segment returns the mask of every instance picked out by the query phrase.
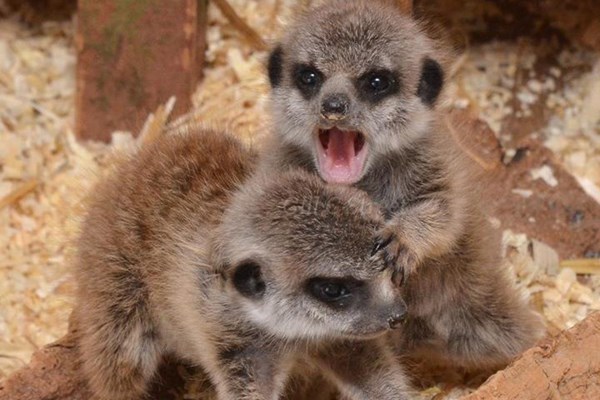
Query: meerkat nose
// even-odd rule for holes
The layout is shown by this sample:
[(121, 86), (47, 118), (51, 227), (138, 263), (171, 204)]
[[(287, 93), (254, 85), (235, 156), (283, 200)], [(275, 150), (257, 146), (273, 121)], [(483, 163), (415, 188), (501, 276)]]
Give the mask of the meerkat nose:
[(403, 324), (406, 319), (406, 314), (404, 313), (402, 314), (395, 314), (389, 317), (387, 321), (388, 321), (389, 327), (392, 329), (397, 329)]
[(345, 94), (336, 94), (328, 95), (323, 101), (321, 107), (321, 113), (324, 118), (331, 121), (337, 121), (341, 120), (345, 118), (348, 112), (350, 100)]

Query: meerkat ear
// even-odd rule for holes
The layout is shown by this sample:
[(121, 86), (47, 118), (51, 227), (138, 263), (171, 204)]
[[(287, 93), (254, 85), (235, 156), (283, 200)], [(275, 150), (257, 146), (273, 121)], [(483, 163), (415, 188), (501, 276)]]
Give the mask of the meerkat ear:
[(283, 51), (281, 45), (277, 45), (271, 52), (269, 56), (268, 63), (268, 75), (271, 86), (273, 88), (277, 87), (281, 82), (283, 67)]
[(244, 296), (250, 298), (257, 299), (261, 298), (265, 291), (266, 286), (262, 277), (261, 269), (260, 265), (253, 261), (245, 261), (238, 265), (234, 270), (232, 280), (234, 287)]
[(426, 56), (422, 63), (422, 68), (417, 93), (418, 96), (425, 105), (432, 106), (438, 98), (444, 83), (444, 73), (440, 64), (436, 61)]

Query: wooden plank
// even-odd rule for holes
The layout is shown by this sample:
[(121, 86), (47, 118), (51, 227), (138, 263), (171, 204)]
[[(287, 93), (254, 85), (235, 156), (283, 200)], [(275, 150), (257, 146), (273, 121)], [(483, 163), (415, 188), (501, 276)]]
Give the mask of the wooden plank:
[(494, 399), (498, 400), (527, 399), (600, 399), (600, 313), (596, 312), (570, 330), (562, 332), (556, 339), (548, 339), (536, 347), (527, 351), (516, 361), (507, 368), (497, 373), (476, 391), (472, 394), (463, 398), (465, 400), (479, 400)]
[(198, 15), (198, 0), (184, 0), (169, 2), (157, 0), (79, 0), (78, 27), (76, 42), (78, 57), (76, 107), (76, 133), (78, 138), (109, 141), (111, 132), (118, 130), (127, 130), (137, 133), (148, 115), (172, 96), (177, 98), (174, 116), (187, 112), (191, 105), (191, 97), (201, 70), (198, 43), (204, 43), (204, 31), (199, 31), (203, 18)]

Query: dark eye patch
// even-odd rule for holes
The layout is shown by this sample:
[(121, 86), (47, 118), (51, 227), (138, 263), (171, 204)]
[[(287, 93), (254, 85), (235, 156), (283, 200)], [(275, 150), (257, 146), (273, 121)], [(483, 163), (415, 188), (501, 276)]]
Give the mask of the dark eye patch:
[(274, 88), (280, 85), (281, 80), (283, 65), (283, 51), (281, 46), (276, 46), (272, 51), (269, 57), (268, 64), (268, 73), (269, 81), (272, 87)]
[(235, 268), (232, 281), (235, 288), (245, 297), (257, 299), (261, 298), (265, 291), (266, 286), (262, 276), (260, 265), (253, 261), (244, 261)]
[(444, 82), (444, 74), (442, 68), (438, 62), (430, 58), (425, 58), (423, 61), (421, 74), (417, 92), (417, 94), (424, 104), (431, 106), (435, 103), (442, 89)]
[(364, 297), (365, 286), (363, 282), (352, 278), (339, 278), (315, 277), (308, 280), (306, 284), (306, 290), (312, 297), (325, 304), (337, 309), (345, 309), (349, 307), (358, 299)]
[(377, 103), (385, 98), (398, 93), (400, 86), (399, 78), (394, 72), (386, 69), (373, 69), (360, 76), (356, 82), (356, 86), (360, 99), (372, 103)]
[(293, 79), (294, 83), (305, 99), (309, 99), (317, 94), (324, 80), (324, 76), (317, 68), (312, 65), (306, 64), (297, 64), (293, 70)]

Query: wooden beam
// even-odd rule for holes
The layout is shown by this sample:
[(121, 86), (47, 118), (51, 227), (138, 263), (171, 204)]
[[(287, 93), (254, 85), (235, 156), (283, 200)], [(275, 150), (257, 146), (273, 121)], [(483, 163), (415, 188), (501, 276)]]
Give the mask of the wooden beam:
[(523, 354), (520, 358), (507, 368), (494, 375), (474, 393), (463, 398), (465, 400), (478, 400), (495, 399), (499, 400), (528, 399), (600, 399), (600, 313), (596, 312), (570, 330), (562, 332), (557, 338), (546, 340), (536, 347)]
[(206, 25), (204, 17), (199, 15), (199, 0), (185, 0), (166, 2), (155, 0), (79, 0), (78, 29), (76, 40), (78, 58), (76, 106), (76, 133), (78, 138), (109, 141), (111, 132), (118, 130), (127, 130), (137, 134), (149, 114), (174, 95), (177, 99), (173, 115), (183, 114), (191, 107), (191, 96), (195, 88), (201, 68), (199, 47), (204, 48), (204, 31), (198, 28)]

